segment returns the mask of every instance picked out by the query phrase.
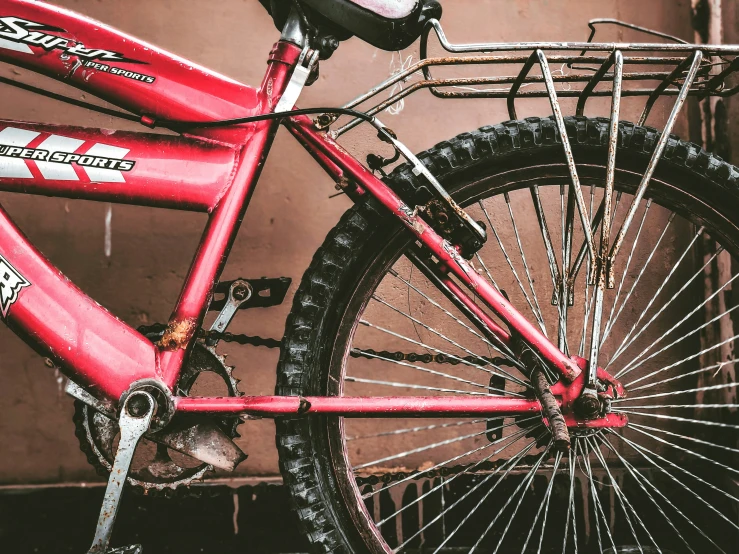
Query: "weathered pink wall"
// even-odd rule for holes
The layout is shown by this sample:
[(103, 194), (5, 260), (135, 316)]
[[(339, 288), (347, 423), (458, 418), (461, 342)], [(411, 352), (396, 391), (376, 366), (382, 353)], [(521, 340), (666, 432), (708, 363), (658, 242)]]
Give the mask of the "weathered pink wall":
[[(1, 194), (0, 201), (43, 252), (88, 293), (133, 326), (167, 320), (205, 220), (202, 216), (150, 209), (116, 206), (113, 210), (112, 257), (104, 257), (104, 204)], [(281, 132), (226, 270), (224, 278), (291, 275), (295, 280), (291, 294), (315, 250), (349, 204), (345, 198), (328, 199), (334, 185), (285, 132)], [(257, 0), (177, 0), (64, 0), (56, 3), (89, 15), (241, 81), (257, 85), (263, 73), (267, 53), (279, 34)], [(71, 481), (97, 479), (78, 448), (71, 419), (73, 402), (61, 392), (61, 383), (40, 358), (4, 328), (0, 326), (0, 483)], [(452, 41), (581, 40), (587, 37), (586, 21), (595, 17), (616, 17), (690, 39), (690, 0), (446, 0), (443, 24)], [(439, 101), (422, 92), (408, 101), (401, 116), (382, 116), (411, 148), (419, 151), (460, 132), (508, 119), (501, 101)], [(353, 39), (342, 45), (332, 59), (322, 64), (320, 80), (305, 93), (299, 105), (340, 105), (388, 76), (391, 55)], [(0, 117), (91, 126), (121, 127), (118, 122), (3, 86), (0, 92)], [(278, 471), (272, 421), (252, 421), (241, 427), (241, 445), (250, 457), (241, 470), (250, 474), (271, 475)], [(247, 347), (229, 357), (247, 393), (272, 393), (277, 352)], [(281, 308), (243, 313), (232, 330), (279, 338), (291, 298)], [(0, 75), (64, 90), (61, 86), (12, 67), (0, 66)], [(519, 116), (550, 114), (546, 101), (519, 107)], [(589, 103), (589, 113), (605, 114), (604, 103)], [(635, 119), (637, 108), (626, 108), (623, 119)], [(362, 150), (363, 137), (346, 143)], [(687, 127), (682, 120), (675, 131), (685, 136)], [(655, 111), (655, 121), (664, 115), (664, 106)], [(81, 98), (79, 91), (63, 91)]]

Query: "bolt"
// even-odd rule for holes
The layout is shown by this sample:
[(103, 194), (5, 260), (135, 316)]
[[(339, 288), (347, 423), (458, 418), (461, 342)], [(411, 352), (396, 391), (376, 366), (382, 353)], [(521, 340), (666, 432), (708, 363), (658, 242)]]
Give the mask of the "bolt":
[(580, 417), (586, 419), (591, 419), (596, 417), (599, 415), (601, 408), (600, 401), (595, 391), (586, 389), (574, 402), (573, 407), (576, 414)]
[(148, 396), (144, 394), (136, 394), (127, 401), (126, 408), (130, 416), (137, 418), (143, 417), (148, 413), (151, 408), (151, 404)]
[(232, 294), (235, 299), (239, 301), (242, 301), (248, 298), (249, 294), (249, 289), (247, 285), (243, 284), (238, 284), (234, 289)]

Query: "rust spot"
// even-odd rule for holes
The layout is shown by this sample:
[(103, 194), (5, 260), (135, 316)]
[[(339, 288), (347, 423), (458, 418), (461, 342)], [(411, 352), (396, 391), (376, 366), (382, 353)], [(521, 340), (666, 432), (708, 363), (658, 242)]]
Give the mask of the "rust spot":
[(197, 324), (195, 319), (186, 319), (179, 321), (171, 321), (157, 344), (161, 348), (165, 350), (174, 350), (183, 349), (187, 347), (197, 328)]
[(342, 190), (348, 187), (351, 183), (351, 182), (345, 175), (341, 174), (336, 180), (336, 188)]

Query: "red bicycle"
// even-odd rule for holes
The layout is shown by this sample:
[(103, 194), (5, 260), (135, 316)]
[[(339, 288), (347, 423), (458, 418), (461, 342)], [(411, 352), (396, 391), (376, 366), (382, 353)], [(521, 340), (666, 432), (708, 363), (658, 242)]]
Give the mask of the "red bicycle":
[[(213, 467), (232, 471), (245, 456), (233, 441), (243, 416), (276, 418), (281, 470), (309, 539), (319, 552), (729, 552), (737, 544), (737, 402), (733, 351), (735, 298), (730, 297), (739, 251), (739, 170), (670, 132), (685, 100), (730, 97), (739, 46), (693, 45), (656, 32), (664, 43), (573, 43), (451, 44), (440, 26), (441, 7), (434, 0), (262, 0), (283, 34), (271, 51), (262, 85), (250, 88), (70, 11), (31, 0), (0, 1), (0, 60), (59, 79), (125, 110), (105, 109), (10, 81), (18, 86), (178, 135), (135, 133), (0, 120), (0, 190), (204, 212), (210, 217), (168, 324), (134, 330), (89, 298), (51, 265), (0, 208), (0, 294), (3, 321), (69, 377), (68, 392), (75, 397), (77, 434), (92, 464), (111, 472), (91, 552), (141, 552), (141, 546), (108, 549), (124, 482), (148, 491), (172, 491), (203, 477)], [(282, 302), (287, 289), (284, 280), (218, 281), (280, 122), (296, 138), (355, 203), (318, 250), (295, 296), (281, 347), (276, 396), (243, 396), (217, 347), (239, 309)], [(421, 88), (441, 98), (499, 98), (507, 100), (511, 121), (462, 134), (416, 156), (375, 116)], [(295, 108), (300, 91), (316, 77), (318, 64), (353, 34), (385, 50), (400, 50), (421, 38), (421, 60), (341, 108)], [(360, 124), (373, 127), (380, 144), (363, 165), (335, 141)], [(516, 99), (548, 98), (553, 117), (517, 119)], [(663, 131), (643, 126), (656, 101), (675, 98)], [(648, 99), (638, 124), (620, 121), (621, 100), (629, 96)], [(198, 396), (195, 382), (207, 372), (224, 381), (223, 397)], [(584, 117), (588, 97), (610, 98), (609, 118)], [(439, 77), (439, 71), (490, 68), (493, 76)], [(576, 116), (564, 117), (559, 99), (577, 98)], [(436, 36), (445, 56), (429, 57), (429, 38)], [(218, 312), (210, 329), (202, 329), (208, 310)]]

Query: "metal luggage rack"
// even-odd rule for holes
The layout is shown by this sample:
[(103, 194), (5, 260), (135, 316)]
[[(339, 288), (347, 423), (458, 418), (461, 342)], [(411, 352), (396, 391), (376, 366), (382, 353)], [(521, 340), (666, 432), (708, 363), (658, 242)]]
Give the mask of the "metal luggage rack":
[[(321, 114), (315, 123), (335, 138), (367, 120), (378, 130), (381, 139), (394, 145), (397, 154), (392, 158), (380, 159), (373, 169), (380, 169), (397, 161), (401, 155), (411, 162), (417, 175), (424, 175), (442, 200), (453, 208), (448, 213), (464, 216), (466, 225), (484, 242), (486, 233), (473, 227), (468, 214), (459, 208), (427, 168), (374, 116), (420, 89), (428, 89), (438, 98), (506, 98), (509, 118), (517, 119), (516, 100), (526, 98), (548, 98), (568, 168), (571, 194), (568, 198), (568, 211), (577, 209), (584, 238), (584, 245), (573, 267), (550, 265), (556, 288), (552, 301), (565, 310), (573, 303), (571, 292), (580, 264), (587, 258), (587, 283), (594, 286), (594, 313), (592, 325), (588, 383), (595, 383), (594, 368), (598, 367), (599, 341), (604, 289), (615, 287), (615, 261), (666, 146), (678, 115), (688, 96), (704, 99), (710, 96), (727, 97), (739, 93), (739, 85), (732, 75), (739, 70), (739, 45), (713, 45), (691, 44), (670, 35), (611, 19), (600, 19), (589, 22), (591, 33), (587, 42), (546, 42), (471, 44), (456, 45), (448, 41), (438, 21), (429, 21), (422, 37), (419, 61), (389, 78), (343, 107), (364, 112), (372, 118), (357, 118), (331, 129), (341, 115)], [(674, 96), (674, 103), (619, 229), (611, 229), (621, 102), (622, 97), (645, 97), (646, 101), (638, 123), (644, 124), (657, 99)], [(603, 198), (595, 215), (588, 213), (559, 98), (577, 98), (576, 115), (583, 115), (588, 97), (610, 97), (608, 152)], [(599, 43), (593, 41), (598, 24), (612, 24), (669, 40), (662, 43)], [(493, 76), (439, 78), (431, 74), (453, 66), (458, 69), (493, 68)], [(434, 32), (447, 56), (428, 57), (430, 31)], [(550, 261), (556, 259), (545, 223), (542, 227)], [(560, 74), (553, 75), (549, 63), (561, 64)], [(389, 89), (389, 97), (377, 102), (378, 95)], [(544, 218), (541, 206), (537, 205), (537, 217)]]
[[(732, 79), (732, 75), (739, 70), (739, 45), (712, 45), (690, 44), (676, 37), (613, 19), (597, 19), (589, 21), (591, 32), (587, 42), (543, 42), (454, 44), (449, 42), (439, 22), (435, 20), (429, 21), (421, 39), (420, 60), (348, 103), (343, 108), (360, 109), (372, 117), (421, 89), (428, 89), (437, 98), (506, 98), (509, 117), (517, 120), (515, 100), (548, 97), (556, 118), (561, 98), (577, 98), (576, 115), (582, 115), (589, 97), (612, 97), (619, 102), (622, 97), (648, 97), (638, 124), (644, 124), (655, 102), (661, 97), (676, 96), (676, 105), (682, 105), (687, 95), (701, 99), (711, 96), (727, 97), (739, 93), (739, 79)], [(672, 41), (668, 43), (593, 43), (597, 25), (616, 25)], [(431, 69), (494, 67), (495, 76), (435, 77)], [(429, 38), (433, 30), (444, 52), (452, 55), (429, 57)], [(333, 137), (338, 137), (361, 123), (362, 119), (354, 119), (330, 131)], [(326, 129), (333, 125), (340, 115), (323, 115), (317, 121), (320, 127)], [(396, 87), (386, 99), (377, 102), (377, 95)], [(553, 74), (549, 64), (561, 65), (560, 74)], [(364, 109), (359, 107), (374, 99), (375, 103)]]

